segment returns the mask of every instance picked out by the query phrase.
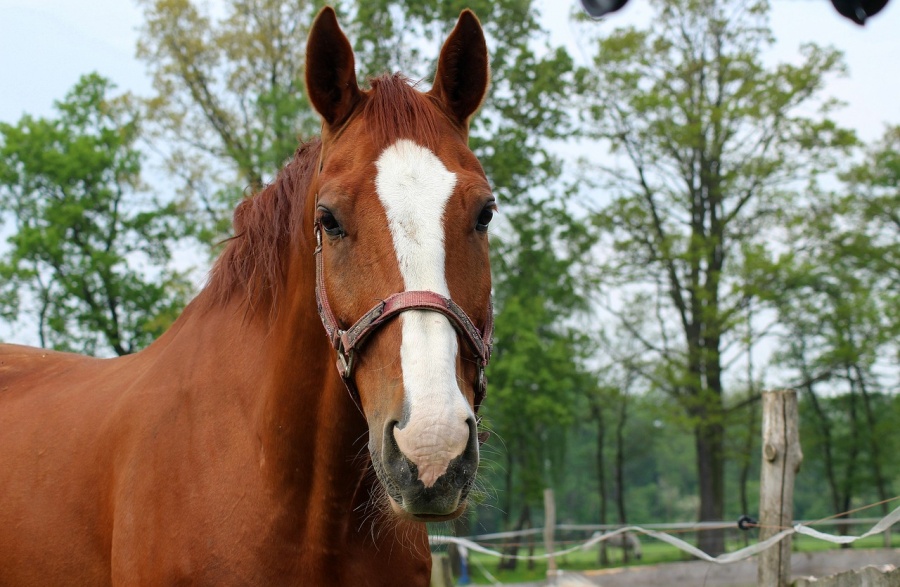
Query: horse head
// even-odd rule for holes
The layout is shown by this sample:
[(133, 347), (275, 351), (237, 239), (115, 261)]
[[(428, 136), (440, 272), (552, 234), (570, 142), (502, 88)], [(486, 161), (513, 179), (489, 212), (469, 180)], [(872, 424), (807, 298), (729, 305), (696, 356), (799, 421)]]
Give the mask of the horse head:
[(468, 122), (483, 101), (489, 81), (488, 53), (481, 25), (472, 12), (464, 10), (440, 53), (434, 85), (428, 93), (418, 92), (400, 75), (377, 77), (368, 91), (357, 86), (353, 50), (330, 8), (321, 10), (312, 27), (307, 47), (306, 82), (309, 99), (323, 120), (321, 156), (315, 181), (319, 310), (336, 350), (336, 360), (368, 423), (371, 461), (394, 512), (405, 518), (428, 521), (453, 518), (462, 512), (479, 463), (476, 412), (484, 388), (483, 370), (489, 353), (491, 324), (490, 277), (487, 229), (496, 203), (479, 162), (468, 147)]

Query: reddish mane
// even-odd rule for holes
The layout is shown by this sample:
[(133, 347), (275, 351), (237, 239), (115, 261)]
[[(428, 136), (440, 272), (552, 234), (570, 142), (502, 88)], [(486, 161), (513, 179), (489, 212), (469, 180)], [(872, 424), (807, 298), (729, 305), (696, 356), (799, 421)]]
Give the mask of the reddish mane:
[[(242, 200), (234, 212), (234, 236), (228, 239), (224, 250), (213, 266), (206, 289), (210, 305), (220, 305), (228, 302), (235, 293), (242, 291), (251, 308), (268, 307), (280, 297), (285, 280), (284, 249), (290, 246), (294, 235), (303, 234), (312, 224), (305, 217), (304, 198), (309, 189), (321, 148), (321, 141), (316, 138), (300, 145), (291, 161), (280, 171), (274, 181), (257, 193)], [(371, 86), (360, 114), (366, 122), (366, 129), (377, 148), (382, 149), (402, 137), (433, 148), (439, 138), (438, 123), (441, 112), (427, 94), (417, 91), (406, 76), (397, 73), (370, 79)]]
[(294, 201), (304, 197), (308, 191), (321, 147), (320, 139), (316, 138), (300, 145), (291, 161), (281, 170), (273, 182), (254, 195), (243, 199), (235, 210), (233, 218), (234, 236), (228, 239), (224, 250), (214, 264), (205, 290), (211, 305), (225, 304), (238, 290), (245, 293), (247, 302), (251, 307), (273, 303), (280, 296), (286, 271), (284, 249), (290, 245), (293, 235), (305, 227), (303, 201)]

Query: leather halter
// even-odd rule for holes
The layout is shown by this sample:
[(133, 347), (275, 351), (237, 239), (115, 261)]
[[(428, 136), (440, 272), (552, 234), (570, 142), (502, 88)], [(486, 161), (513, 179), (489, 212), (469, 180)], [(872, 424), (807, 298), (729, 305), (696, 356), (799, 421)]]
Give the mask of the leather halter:
[(353, 377), (354, 358), (370, 335), (400, 313), (411, 310), (433, 311), (444, 315), (475, 354), (478, 362), (478, 378), (474, 387), (474, 409), (476, 414), (485, 396), (487, 383), (485, 369), (489, 361), (492, 349), (493, 321), (493, 307), (489, 302), (488, 317), (483, 331), (479, 329), (460, 306), (445, 296), (429, 290), (407, 291), (396, 293), (379, 302), (348, 328), (341, 329), (340, 324), (329, 303), (325, 285), (322, 249), (322, 228), (320, 222), (315, 222), (316, 248), (314, 254), (316, 258), (316, 297), (318, 312), (327, 334), (337, 354), (337, 368), (354, 400), (359, 406), (360, 398)]

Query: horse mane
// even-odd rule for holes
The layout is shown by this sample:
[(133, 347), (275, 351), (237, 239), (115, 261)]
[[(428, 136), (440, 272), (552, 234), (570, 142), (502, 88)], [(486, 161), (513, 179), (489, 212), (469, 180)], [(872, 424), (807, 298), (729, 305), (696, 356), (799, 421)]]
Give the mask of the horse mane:
[(245, 293), (247, 303), (252, 307), (274, 302), (280, 295), (285, 279), (287, 257), (283, 254), (297, 232), (306, 229), (305, 214), (305, 197), (309, 189), (321, 148), (321, 139), (315, 138), (300, 145), (292, 158), (278, 174), (274, 181), (252, 196), (246, 197), (236, 207), (233, 217), (234, 235), (226, 240), (225, 247), (213, 266), (205, 290), (210, 305), (225, 305), (238, 290)]
[[(285, 285), (287, 250), (298, 231), (310, 230), (313, 222), (305, 217), (305, 201), (321, 149), (321, 139), (315, 138), (300, 145), (292, 158), (272, 182), (254, 195), (244, 198), (235, 209), (233, 220), (234, 235), (226, 240), (225, 248), (213, 266), (205, 290), (209, 306), (224, 305), (238, 292), (243, 292), (251, 309), (267, 306), (272, 310)], [(369, 80), (371, 86), (361, 111), (367, 131), (379, 151), (400, 138), (406, 138), (433, 149), (438, 139), (440, 108), (428, 95), (416, 90), (410, 80), (400, 73), (383, 75)]]

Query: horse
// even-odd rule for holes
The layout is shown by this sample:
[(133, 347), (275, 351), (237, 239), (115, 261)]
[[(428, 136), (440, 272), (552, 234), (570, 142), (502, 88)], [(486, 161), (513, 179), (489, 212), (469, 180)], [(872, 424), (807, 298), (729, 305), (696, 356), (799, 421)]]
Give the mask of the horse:
[[(636, 560), (642, 560), (642, 551), (640, 539), (636, 533), (630, 532), (623, 532), (599, 543), (598, 562), (602, 565), (608, 564), (607, 547), (613, 547), (620, 548), (623, 552), (623, 559), (627, 561), (628, 556), (628, 552), (631, 552)], [(592, 539), (601, 536), (603, 532), (595, 532), (591, 537)]]
[(481, 24), (472, 12), (464, 10), (441, 48), (433, 87), (422, 93), (400, 74), (377, 76), (366, 90), (357, 84), (353, 50), (330, 7), (316, 16), (308, 37), (305, 78), (309, 100), (322, 119), (321, 137), (303, 144), (270, 184), (236, 206), (233, 230), (205, 285), (167, 332), (141, 352), (115, 359), (101, 359), (12, 345), (0, 348), (0, 585), (428, 585), (431, 561), (426, 522), (450, 519), (463, 513), (480, 459), (476, 414), (485, 390), (484, 368), (490, 355), (492, 316), (487, 228), (497, 205), (481, 165), (468, 146), (469, 124), (490, 85), (487, 49)]

